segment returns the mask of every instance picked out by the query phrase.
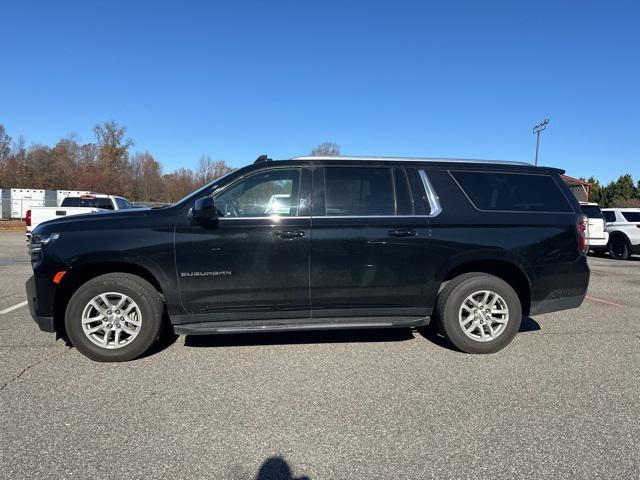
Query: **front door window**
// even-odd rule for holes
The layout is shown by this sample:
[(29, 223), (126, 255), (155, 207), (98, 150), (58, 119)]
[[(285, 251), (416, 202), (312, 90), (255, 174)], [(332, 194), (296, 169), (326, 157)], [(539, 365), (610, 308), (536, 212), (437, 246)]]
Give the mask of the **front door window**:
[(233, 184), (214, 196), (214, 202), (220, 216), (224, 218), (247, 218), (276, 216), (291, 217), (298, 215), (298, 203), (300, 184), (300, 169), (272, 169), (253, 174)]

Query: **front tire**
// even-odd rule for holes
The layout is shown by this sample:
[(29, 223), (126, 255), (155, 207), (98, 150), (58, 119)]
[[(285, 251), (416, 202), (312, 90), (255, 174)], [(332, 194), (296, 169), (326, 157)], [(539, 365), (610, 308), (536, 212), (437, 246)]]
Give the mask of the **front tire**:
[(89, 280), (78, 288), (68, 303), (65, 316), (65, 327), (71, 343), (84, 355), (93, 360), (103, 362), (120, 362), (135, 359), (149, 349), (159, 336), (161, 331), (164, 305), (159, 294), (149, 282), (138, 276), (126, 273), (109, 273)]
[(447, 284), (438, 297), (436, 308), (441, 329), (444, 335), (455, 347), (464, 352), (484, 354), (497, 352), (509, 344), (519, 330), (522, 317), (522, 309), (519, 297), (512, 287), (503, 280), (495, 276), (478, 272), (473, 272), (458, 276)]

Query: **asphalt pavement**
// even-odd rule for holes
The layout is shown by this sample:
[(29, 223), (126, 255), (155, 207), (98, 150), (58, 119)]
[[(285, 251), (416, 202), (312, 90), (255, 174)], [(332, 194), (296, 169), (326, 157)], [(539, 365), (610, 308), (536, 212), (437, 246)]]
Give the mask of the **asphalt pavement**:
[[(23, 306), (0, 315), (0, 478), (106, 478), (315, 479), (476, 478), (638, 478), (640, 463), (640, 257), (620, 262), (604, 257), (591, 257), (592, 279), (588, 297), (580, 309), (528, 318), (510, 346), (495, 355), (468, 355), (452, 350), (443, 339), (408, 330), (291, 333), (169, 338), (143, 358), (128, 363), (104, 364), (92, 362), (51, 334), (40, 332)], [(24, 283), (31, 274), (23, 234), (0, 233), (0, 313), (25, 301)]]

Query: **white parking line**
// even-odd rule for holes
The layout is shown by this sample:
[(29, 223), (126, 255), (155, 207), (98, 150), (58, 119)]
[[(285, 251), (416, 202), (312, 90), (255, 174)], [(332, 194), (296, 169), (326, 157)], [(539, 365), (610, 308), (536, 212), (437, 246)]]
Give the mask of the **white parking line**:
[(6, 314), (10, 312), (20, 308), (27, 305), (28, 302), (26, 301), (20, 303), (0, 311), (0, 315)]

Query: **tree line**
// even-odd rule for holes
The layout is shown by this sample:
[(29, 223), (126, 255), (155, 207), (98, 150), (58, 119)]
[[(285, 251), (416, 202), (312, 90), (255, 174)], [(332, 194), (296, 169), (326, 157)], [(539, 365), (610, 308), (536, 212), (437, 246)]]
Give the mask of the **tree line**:
[[(14, 141), (0, 123), (0, 188), (25, 188), (59, 190), (87, 190), (119, 195), (137, 201), (174, 202), (199, 187), (234, 170), (225, 160), (215, 160), (208, 155), (201, 156), (195, 169), (181, 168), (169, 173), (164, 172), (161, 164), (148, 152), (132, 152), (134, 142), (128, 137), (126, 128), (113, 121), (99, 123), (93, 128), (94, 143), (81, 143), (72, 135), (61, 139), (53, 146), (34, 144), (28, 147), (22, 136)], [(630, 174), (625, 174), (606, 185), (601, 185), (597, 179), (590, 177), (587, 181), (591, 183), (590, 200), (604, 207), (640, 207), (640, 181), (635, 182)], [(331, 142), (322, 142), (311, 151), (311, 155), (330, 156), (340, 156), (340, 146)]]
[(199, 187), (235, 169), (222, 160), (215, 160), (206, 154), (201, 157), (195, 169), (181, 168), (169, 173), (164, 172), (161, 164), (148, 152), (132, 152), (134, 142), (127, 136), (126, 128), (113, 121), (97, 124), (93, 129), (94, 141), (90, 143), (81, 143), (72, 135), (61, 139), (53, 146), (38, 144), (27, 146), (25, 140), (21, 137), (14, 141), (0, 124), (0, 188), (23, 188), (57, 190), (83, 190), (101, 192), (118, 195), (137, 201), (174, 202)]
[(591, 176), (587, 181), (591, 183), (590, 192), (590, 201), (597, 203), (603, 207), (636, 207), (640, 208), (640, 179), (636, 184), (630, 174), (625, 174), (620, 176), (617, 180), (611, 182), (605, 186), (601, 185), (599, 181)]

